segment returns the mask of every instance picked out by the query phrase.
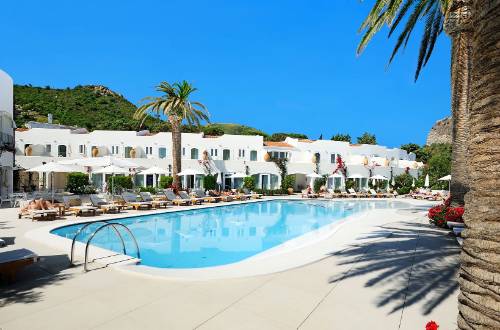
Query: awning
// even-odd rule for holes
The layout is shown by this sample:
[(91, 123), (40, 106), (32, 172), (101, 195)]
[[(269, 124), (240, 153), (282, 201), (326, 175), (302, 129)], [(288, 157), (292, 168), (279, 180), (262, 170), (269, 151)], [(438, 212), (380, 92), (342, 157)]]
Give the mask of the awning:
[(347, 177), (350, 179), (359, 179), (366, 178), (366, 177), (360, 174), (353, 174)]
[(388, 178), (384, 176), (380, 175), (375, 175), (371, 177), (370, 178), (370, 179), (381, 180), (388, 180)]

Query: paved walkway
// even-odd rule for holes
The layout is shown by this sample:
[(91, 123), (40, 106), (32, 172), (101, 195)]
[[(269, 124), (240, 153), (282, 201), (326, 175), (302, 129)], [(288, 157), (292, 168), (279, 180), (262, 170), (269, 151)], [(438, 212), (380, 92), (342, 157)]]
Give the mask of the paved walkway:
[(81, 267), (66, 269), (68, 260), (65, 254), (24, 238), (23, 233), (41, 224), (16, 219), (14, 210), (0, 209), (0, 236), (13, 243), (9, 248), (27, 247), (46, 259), (22, 273), (15, 285), (1, 286), (0, 305), (0, 330), (27, 329), (302, 329), (424, 329), (426, 322), (432, 319), (440, 323), (440, 329), (455, 329), (457, 288), (456, 277), (459, 248), (447, 232), (429, 226), (420, 208), (411, 210), (400, 210), (394, 219), (383, 219), (383, 225), (378, 224), (357, 237), (361, 243), (333, 253), (314, 263), (279, 273), (248, 278), (186, 282), (136, 276), (110, 268), (83, 273)]

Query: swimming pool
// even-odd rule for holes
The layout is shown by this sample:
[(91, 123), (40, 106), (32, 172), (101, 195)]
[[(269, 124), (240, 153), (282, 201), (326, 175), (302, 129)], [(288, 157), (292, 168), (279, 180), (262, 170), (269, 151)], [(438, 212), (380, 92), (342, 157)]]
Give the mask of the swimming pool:
[[(108, 222), (124, 224), (132, 231), (138, 242), (141, 254), (141, 265), (163, 268), (198, 268), (225, 265), (243, 260), (322, 227), (339, 221), (353, 214), (373, 209), (390, 208), (404, 208), (406, 204), (396, 201), (331, 201), (309, 200), (273, 200), (250, 203), (227, 205), (194, 210), (190, 210), (109, 220)], [(122, 253), (120, 240), (109, 226), (96, 235), (92, 241), (92, 245)], [(55, 228), (51, 233), (71, 240), (84, 223)], [(79, 234), (77, 241), (86, 243), (90, 235), (99, 227), (103, 225), (102, 221), (92, 224)], [(127, 254), (135, 257), (136, 253), (132, 239), (120, 228), (127, 247)]]

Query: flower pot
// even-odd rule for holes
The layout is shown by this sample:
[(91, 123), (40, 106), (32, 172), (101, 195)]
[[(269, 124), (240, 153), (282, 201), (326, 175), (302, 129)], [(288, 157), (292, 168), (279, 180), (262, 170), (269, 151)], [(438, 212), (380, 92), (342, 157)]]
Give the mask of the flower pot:
[(293, 188), (288, 188), (287, 191), (288, 189), (288, 194), (291, 195), (292, 195), (294, 191)]
[(269, 153), (266, 152), (264, 155), (264, 161), (268, 162), (269, 160), (270, 162), (271, 156), (269, 154)]
[(92, 150), (92, 157), (97, 157), (99, 154), (99, 149), (97, 147), (93, 147)]
[(136, 158), (137, 152), (135, 148), (132, 148), (129, 153), (130, 158)]
[(31, 156), (33, 151), (33, 149), (30, 145), (26, 147), (25, 150), (25, 155), (27, 156)]

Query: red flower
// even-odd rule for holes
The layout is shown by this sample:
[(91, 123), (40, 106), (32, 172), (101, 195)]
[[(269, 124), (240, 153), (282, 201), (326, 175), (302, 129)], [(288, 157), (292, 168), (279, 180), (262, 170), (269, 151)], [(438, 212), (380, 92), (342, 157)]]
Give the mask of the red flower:
[(439, 326), (436, 322), (432, 321), (431, 321), (427, 323), (426, 326), (425, 330), (438, 330)]

